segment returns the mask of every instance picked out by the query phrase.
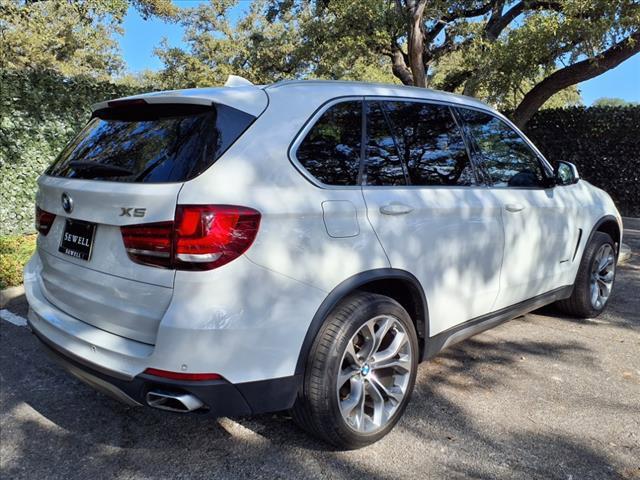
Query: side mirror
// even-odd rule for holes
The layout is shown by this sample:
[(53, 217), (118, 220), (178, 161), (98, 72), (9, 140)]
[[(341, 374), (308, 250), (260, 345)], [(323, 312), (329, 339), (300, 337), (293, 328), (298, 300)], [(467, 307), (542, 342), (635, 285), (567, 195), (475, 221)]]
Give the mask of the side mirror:
[(556, 185), (564, 186), (565, 185), (571, 185), (576, 183), (579, 181), (580, 177), (576, 166), (572, 163), (564, 161), (560, 161), (556, 167), (554, 176)]

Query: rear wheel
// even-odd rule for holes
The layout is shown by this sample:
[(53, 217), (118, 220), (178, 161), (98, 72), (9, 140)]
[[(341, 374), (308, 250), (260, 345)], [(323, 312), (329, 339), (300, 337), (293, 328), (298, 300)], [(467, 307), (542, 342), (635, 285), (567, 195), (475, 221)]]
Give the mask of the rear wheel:
[(306, 369), (303, 391), (292, 411), (293, 418), (304, 429), (338, 447), (348, 449), (359, 448), (377, 441), (389, 432), (400, 418), (408, 402), (415, 383), (418, 359), (418, 345), (416, 332), (410, 317), (401, 305), (391, 298), (378, 294), (359, 293), (343, 301), (327, 318), (312, 348)]
[(558, 309), (573, 316), (592, 318), (598, 316), (604, 309), (610, 297), (614, 283), (617, 258), (614, 241), (608, 234), (601, 232), (596, 232), (590, 242), (585, 249), (575, 282), (572, 295), (568, 299), (557, 302)]

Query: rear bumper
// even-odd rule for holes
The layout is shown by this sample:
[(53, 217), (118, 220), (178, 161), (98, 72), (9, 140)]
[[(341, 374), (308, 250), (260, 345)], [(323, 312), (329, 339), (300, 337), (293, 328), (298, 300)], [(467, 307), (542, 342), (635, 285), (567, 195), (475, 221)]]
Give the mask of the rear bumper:
[(169, 392), (177, 394), (189, 394), (200, 400), (203, 405), (197, 412), (210, 414), (216, 417), (227, 416), (242, 416), (289, 409), (293, 406), (301, 381), (301, 376), (296, 375), (282, 378), (233, 385), (226, 380), (202, 381), (175, 381), (144, 374), (140, 374), (129, 380), (116, 377), (95, 369), (68, 355), (41, 335), (29, 322), (32, 331), (42, 344), (49, 356), (69, 373), (99, 391), (129, 406), (147, 406), (147, 393), (156, 391)]
[[(222, 321), (219, 327), (211, 322), (206, 324), (193, 313), (192, 305), (197, 305), (199, 290), (192, 289), (182, 293), (183, 301), (172, 303), (172, 315), (165, 316), (159, 329), (158, 340), (155, 345), (146, 344), (102, 330), (66, 313), (51, 303), (45, 296), (40, 284), (42, 265), (37, 252), (25, 269), (25, 292), (30, 306), (28, 321), (31, 329), (46, 346), (55, 359), (71, 373), (86, 383), (130, 405), (147, 405), (147, 392), (153, 389), (188, 393), (198, 398), (207, 410), (218, 416), (231, 416), (261, 413), (288, 409), (294, 404), (302, 378), (295, 374), (295, 364), (306, 327), (301, 323), (289, 321), (293, 316), (290, 310), (274, 310), (278, 315), (271, 315), (268, 301), (256, 303), (256, 310), (236, 308), (247, 315), (233, 317), (235, 322)], [(177, 381), (151, 376), (144, 373), (147, 367), (170, 371), (203, 372), (216, 372), (226, 379), (217, 381)], [(293, 332), (299, 334), (300, 339), (289, 337), (283, 342), (283, 333)], [(210, 290), (203, 289), (201, 295), (211, 296)], [(304, 295), (298, 294), (290, 298), (305, 299)], [(258, 277), (262, 271), (258, 270), (257, 277), (264, 284), (266, 279)], [(272, 318), (278, 319), (280, 324), (274, 325)], [(180, 367), (188, 364), (189, 370)]]
[[(243, 257), (218, 269), (204, 272), (177, 272), (171, 301), (157, 328), (153, 342), (147, 344), (114, 330), (100, 328), (100, 324), (86, 319), (84, 311), (70, 312), (65, 307), (65, 299), (50, 298), (43, 282), (43, 263), (37, 251), (24, 270), (25, 293), (31, 309), (30, 320), (34, 329), (72, 358), (78, 358), (91, 367), (115, 377), (130, 380), (149, 368), (186, 373), (206, 372), (219, 374), (234, 384), (256, 382), (295, 375), (301, 347), (313, 316), (326, 296), (325, 292), (258, 266)], [(111, 302), (127, 302), (114, 294)], [(95, 313), (87, 301), (86, 314)]]

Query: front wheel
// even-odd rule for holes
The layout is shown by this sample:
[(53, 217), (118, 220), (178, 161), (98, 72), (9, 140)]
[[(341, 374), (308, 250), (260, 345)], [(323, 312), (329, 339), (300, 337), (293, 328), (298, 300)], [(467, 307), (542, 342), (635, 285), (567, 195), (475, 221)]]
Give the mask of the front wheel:
[(360, 293), (346, 299), (328, 316), (312, 347), (306, 368), (303, 391), (293, 408), (292, 417), (302, 428), (339, 448), (346, 449), (359, 448), (372, 443), (386, 435), (398, 421), (407, 405), (414, 386), (418, 360), (418, 345), (416, 332), (412, 321), (405, 309), (396, 301), (383, 295)]
[(604, 309), (610, 297), (614, 283), (617, 258), (614, 241), (608, 234), (601, 232), (596, 232), (585, 249), (579, 268), (571, 297), (556, 303), (559, 310), (570, 315), (585, 318), (593, 318), (599, 315)]

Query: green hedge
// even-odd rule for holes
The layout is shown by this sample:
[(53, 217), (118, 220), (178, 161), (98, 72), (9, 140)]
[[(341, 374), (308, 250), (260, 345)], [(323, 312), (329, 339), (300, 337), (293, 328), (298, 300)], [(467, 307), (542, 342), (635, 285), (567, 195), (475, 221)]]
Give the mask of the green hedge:
[(23, 73), (0, 71), (0, 222), (0, 234), (5, 235), (33, 232), (34, 197), (37, 177), (54, 159), (71, 137), (87, 122), (90, 112), (90, 105), (102, 100), (133, 94), (141, 90), (87, 78), (66, 79), (48, 72), (37, 72)]
[[(133, 94), (145, 90), (86, 78), (67, 79), (47, 72), (20, 73), (0, 71), (0, 182), (0, 235), (28, 233), (33, 231), (33, 208), (37, 177), (70, 139), (88, 121), (90, 105), (98, 101)], [(526, 128), (527, 133), (552, 162), (563, 159), (575, 163), (584, 178), (609, 192), (616, 202), (623, 215), (640, 217), (640, 107), (623, 107), (572, 108), (541, 111), (534, 116)]]
[(581, 176), (592, 184), (605, 190), (612, 196), (622, 215), (640, 217), (640, 106), (612, 107), (575, 107), (562, 109), (542, 110), (535, 115), (526, 127), (526, 133), (552, 163), (563, 160), (576, 164)]

